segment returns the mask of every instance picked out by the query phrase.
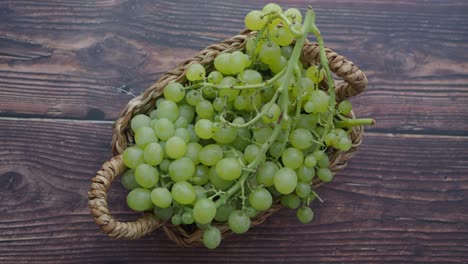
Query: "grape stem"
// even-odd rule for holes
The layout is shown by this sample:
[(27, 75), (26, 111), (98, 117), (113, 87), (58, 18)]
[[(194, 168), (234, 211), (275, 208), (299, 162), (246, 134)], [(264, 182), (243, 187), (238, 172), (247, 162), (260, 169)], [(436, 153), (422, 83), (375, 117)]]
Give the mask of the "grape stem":
[(349, 128), (357, 126), (366, 125), (371, 125), (375, 124), (375, 120), (370, 118), (354, 119), (344, 118), (346, 119), (335, 121), (335, 126), (339, 128)]

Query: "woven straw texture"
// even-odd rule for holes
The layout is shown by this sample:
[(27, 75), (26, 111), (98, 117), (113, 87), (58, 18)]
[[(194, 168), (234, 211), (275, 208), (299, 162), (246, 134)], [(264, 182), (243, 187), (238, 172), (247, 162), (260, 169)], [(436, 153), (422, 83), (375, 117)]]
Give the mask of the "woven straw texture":
[[(193, 226), (189, 227), (174, 226), (169, 222), (161, 222), (157, 220), (150, 214), (145, 214), (136, 220), (129, 222), (121, 222), (113, 218), (109, 210), (107, 200), (107, 193), (113, 181), (126, 170), (121, 155), (127, 146), (133, 144), (133, 135), (130, 128), (130, 121), (134, 115), (151, 111), (155, 106), (156, 99), (161, 95), (164, 88), (170, 81), (186, 82), (185, 73), (188, 66), (192, 63), (196, 62), (200, 63), (210, 70), (215, 57), (222, 52), (230, 52), (244, 48), (246, 39), (253, 33), (245, 29), (237, 35), (220, 43), (208, 46), (191, 59), (185, 61), (174, 69), (167, 72), (141, 95), (133, 99), (128, 103), (115, 124), (112, 141), (112, 150), (114, 157), (105, 163), (92, 180), (91, 188), (88, 193), (89, 205), (96, 224), (100, 227), (102, 231), (112, 237), (128, 239), (136, 239), (150, 233), (158, 228), (162, 228), (170, 239), (180, 246), (187, 247), (201, 244), (202, 231)], [(366, 88), (367, 79), (363, 72), (350, 61), (330, 49), (325, 49), (330, 68), (338, 78), (343, 80), (336, 83), (336, 96), (338, 102), (361, 93)], [(353, 157), (362, 140), (363, 127), (354, 127), (351, 133), (353, 147), (347, 152), (337, 151), (330, 152), (330, 168), (332, 172), (336, 173), (346, 167), (348, 160)], [(303, 48), (301, 60), (305, 66), (319, 63), (319, 48), (317, 43), (307, 42)], [(281, 208), (278, 200), (271, 208), (252, 220), (252, 227), (261, 224), (272, 214)], [(218, 225), (224, 238), (232, 233), (227, 227)], [(327, 86), (324, 81), (320, 86), (325, 90)], [(319, 186), (321, 182), (314, 182), (314, 186)]]

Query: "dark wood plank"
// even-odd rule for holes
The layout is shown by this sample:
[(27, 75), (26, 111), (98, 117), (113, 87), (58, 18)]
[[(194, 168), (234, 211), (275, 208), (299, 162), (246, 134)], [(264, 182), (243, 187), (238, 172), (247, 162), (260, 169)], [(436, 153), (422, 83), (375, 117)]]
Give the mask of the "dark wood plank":
[[(314, 203), (316, 218), (312, 224), (302, 225), (295, 220), (294, 211), (283, 210), (245, 235), (235, 235), (224, 241), (219, 249), (211, 252), (201, 248), (182, 249), (177, 247), (159, 232), (138, 241), (122, 241), (109, 239), (98, 231), (88, 211), (87, 194), (91, 178), (109, 156), (109, 144), (112, 127), (110, 122), (0, 118), (0, 263), (40, 263), (49, 262), (72, 263), (217, 263), (221, 260), (231, 263), (344, 263), (467, 263), (468, 251), (468, 144), (468, 137), (400, 135), (368, 133), (359, 152), (346, 169), (336, 177), (335, 181), (318, 190), (325, 203)], [(112, 212), (120, 219), (131, 219), (136, 216), (128, 210), (124, 204), (125, 192), (119, 184), (114, 184), (110, 195)]]
[[(23, 117), (45, 117), (79, 119), (114, 120), (133, 94), (138, 95), (164, 72), (208, 45), (235, 34), (243, 27), (242, 19), (249, 10), (259, 7), (265, 3), (235, 0), (214, 2), (208, 1), (60, 1), (56, 0), (42, 1), (0, 1), (0, 116)], [(468, 71), (466, 66), (468, 42), (468, 4), (460, 1), (397, 1), (314, 1), (313, 5), (317, 9), (319, 25), (329, 46), (354, 61), (369, 75), (369, 91), (356, 101), (359, 114), (376, 118), (378, 123), (374, 131), (389, 132), (464, 135), (468, 129)], [(304, 7), (304, 1), (278, 1), (285, 6)]]

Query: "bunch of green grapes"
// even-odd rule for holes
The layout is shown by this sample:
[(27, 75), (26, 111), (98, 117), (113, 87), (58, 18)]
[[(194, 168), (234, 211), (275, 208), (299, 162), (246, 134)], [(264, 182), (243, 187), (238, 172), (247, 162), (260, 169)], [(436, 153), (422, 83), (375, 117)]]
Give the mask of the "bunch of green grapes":
[[(123, 160), (128, 169), (121, 179), (122, 184), (130, 191), (127, 197), (128, 206), (135, 211), (153, 211), (156, 218), (169, 221), (174, 225), (196, 225), (204, 231), (202, 242), (208, 249), (216, 248), (221, 240), (221, 231), (215, 226), (226, 225), (235, 233), (244, 233), (250, 228), (252, 219), (278, 202), (297, 211), (297, 217), (300, 222), (307, 223), (313, 219), (313, 212), (309, 206), (317, 194), (311, 189), (315, 177), (324, 182), (331, 182), (333, 175), (329, 168), (329, 158), (326, 151), (331, 147), (345, 152), (353, 146), (348, 132), (352, 126), (368, 123), (366, 119), (349, 119), (345, 117), (351, 112), (351, 104), (347, 101), (336, 104), (333, 83), (326, 59), (321, 58), (323, 63), (306, 68), (301, 64), (299, 58), (306, 36), (311, 32), (317, 36), (322, 53), (323, 43), (315, 26), (313, 10), (309, 9), (304, 20), (300, 11), (292, 8), (283, 12), (281, 7), (275, 4), (267, 4), (262, 11), (252, 11), (245, 18), (246, 27), (256, 33), (246, 41), (245, 48), (237, 51), (220, 53), (213, 62), (214, 70), (206, 72), (207, 67), (193, 62), (185, 72), (187, 83), (170, 82), (164, 89), (163, 96), (156, 101), (155, 109), (148, 113), (134, 116), (131, 122), (135, 145), (128, 147), (123, 154)], [(330, 88), (326, 91), (319, 90), (319, 84), (327, 75)]]

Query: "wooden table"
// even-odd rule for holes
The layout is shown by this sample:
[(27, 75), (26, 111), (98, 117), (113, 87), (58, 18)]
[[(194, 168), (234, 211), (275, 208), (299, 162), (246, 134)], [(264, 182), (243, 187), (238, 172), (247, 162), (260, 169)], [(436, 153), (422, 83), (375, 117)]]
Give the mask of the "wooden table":
[[(302, 225), (297, 222), (293, 211), (284, 209), (247, 234), (230, 236), (215, 252), (200, 248), (178, 248), (160, 232), (137, 241), (113, 240), (100, 233), (91, 216), (87, 204), (87, 193), (91, 179), (102, 163), (110, 157), (110, 144), (113, 122), (130, 99), (141, 93), (162, 74), (207, 45), (236, 34), (243, 26), (243, 17), (250, 10), (261, 7), (265, 3), (237, 0), (205, 1), (69, 0), (1, 0), (0, 9), (0, 263), (259, 263), (468, 263), (468, 3), (464, 1), (377, 1), (365, 0), (313, 1), (320, 27), (328, 45), (354, 62), (365, 71), (369, 79), (368, 91), (352, 100), (359, 116), (376, 118), (377, 125), (368, 129), (361, 149), (345, 170), (318, 192), (325, 202), (313, 205), (317, 217), (312, 224)], [(124, 204), (126, 191), (116, 183), (110, 192), (112, 212), (120, 219), (131, 219), (136, 217)], [(282, 1), (284, 6), (305, 7), (304, 1)]]

